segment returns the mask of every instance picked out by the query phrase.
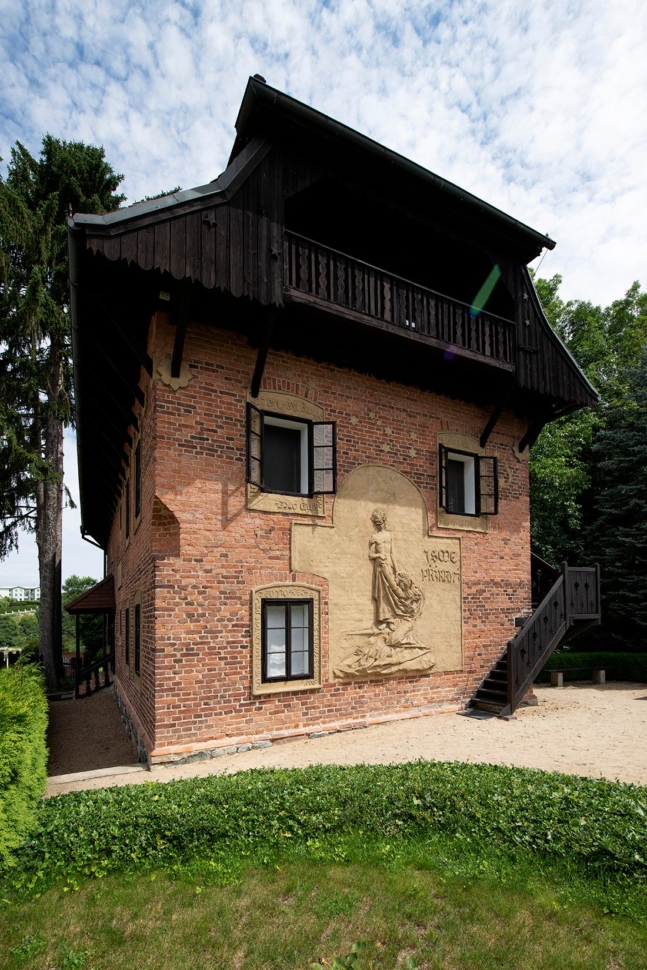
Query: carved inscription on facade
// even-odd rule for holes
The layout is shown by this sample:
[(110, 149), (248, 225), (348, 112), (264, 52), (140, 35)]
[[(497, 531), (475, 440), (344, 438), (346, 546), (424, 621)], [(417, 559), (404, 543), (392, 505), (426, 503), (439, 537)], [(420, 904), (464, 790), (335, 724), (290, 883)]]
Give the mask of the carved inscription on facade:
[(324, 409), (309, 399), (283, 392), (277, 392), (261, 390), (257, 398), (253, 398), (249, 393), (247, 396), (248, 400), (261, 410), (296, 418), (304, 418), (317, 421), (324, 420)]
[(421, 578), (422, 582), (460, 584), (461, 579), (459, 551), (447, 548), (425, 550), (426, 564), (421, 567)]
[(325, 577), (329, 585), (329, 670), (333, 679), (363, 678), (462, 669), (461, 540), (451, 537), (429, 536), (427, 510), (421, 493), (406, 477), (392, 469), (373, 465), (360, 467), (344, 479), (334, 504), (333, 526), (292, 523), (292, 569)]

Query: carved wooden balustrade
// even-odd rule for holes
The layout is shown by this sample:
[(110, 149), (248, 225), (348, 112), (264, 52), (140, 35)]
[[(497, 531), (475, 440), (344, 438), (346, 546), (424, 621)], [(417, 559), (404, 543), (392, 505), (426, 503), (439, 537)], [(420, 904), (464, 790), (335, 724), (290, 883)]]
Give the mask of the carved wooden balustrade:
[(599, 622), (600, 616), (600, 581), (599, 566), (585, 567), (571, 567), (563, 563), (557, 579), (532, 615), (513, 639), (508, 642), (507, 661), (508, 713), (513, 712), (526, 694), (538, 673), (554, 650), (585, 626)]
[(470, 306), (294, 233), (286, 232), (285, 237), (285, 283), (287, 287), (344, 309), (364, 314), (397, 328), (424, 335), (453, 348), (506, 364), (515, 363), (515, 322), (487, 312), (472, 313)]

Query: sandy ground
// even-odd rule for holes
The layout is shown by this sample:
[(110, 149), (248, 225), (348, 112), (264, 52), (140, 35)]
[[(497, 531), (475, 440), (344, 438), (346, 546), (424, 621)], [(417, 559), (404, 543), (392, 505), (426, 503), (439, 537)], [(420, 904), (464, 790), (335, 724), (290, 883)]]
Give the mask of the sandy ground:
[(135, 768), (86, 779), (49, 778), (48, 794), (126, 784), (225, 774), (258, 767), (299, 767), (315, 764), (397, 763), (418, 759), (504, 764), (647, 784), (647, 750), (645, 746), (647, 723), (647, 685), (609, 683), (600, 687), (582, 683), (559, 688), (540, 686), (535, 688), (540, 703), (537, 707), (520, 709), (512, 720), (476, 718), (454, 713), (443, 713), (314, 738), (301, 739), (251, 751), (175, 767), (158, 766), (149, 771)]

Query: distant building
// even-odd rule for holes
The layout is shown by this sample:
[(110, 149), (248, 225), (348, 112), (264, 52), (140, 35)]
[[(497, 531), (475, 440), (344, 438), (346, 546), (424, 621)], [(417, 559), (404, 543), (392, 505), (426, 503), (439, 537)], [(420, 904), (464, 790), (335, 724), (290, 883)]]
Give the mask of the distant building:
[(15, 587), (0, 587), (0, 598), (11, 598), (20, 601), (36, 601), (40, 599), (40, 587), (27, 587), (17, 586)]

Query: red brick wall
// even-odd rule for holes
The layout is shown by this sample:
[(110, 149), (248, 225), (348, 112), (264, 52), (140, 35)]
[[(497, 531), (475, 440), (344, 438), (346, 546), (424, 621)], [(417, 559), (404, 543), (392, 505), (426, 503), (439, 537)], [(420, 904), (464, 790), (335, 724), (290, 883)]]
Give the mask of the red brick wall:
[[(359, 464), (388, 464), (412, 480), (426, 498), (432, 532), (462, 537), (464, 634), (464, 670), (348, 683), (328, 682), (328, 629), (325, 579), (290, 571), (290, 515), (247, 510), (245, 476), (245, 401), (257, 355), (242, 336), (193, 323), (188, 330), (184, 354), (193, 378), (187, 387), (175, 391), (160, 381), (148, 388), (143, 430), (144, 481), (142, 522), (124, 553), (117, 520), (109, 548), (111, 570), (123, 554), (123, 585), (117, 596), (121, 601), (141, 587), (146, 605), (141, 690), (125, 674), (118, 645), (117, 676), (120, 691), (146, 731), (146, 745), (160, 754), (171, 746), (182, 750), (251, 737), (276, 737), (335, 724), (397, 716), (422, 709), (463, 705), (514, 632), (514, 617), (530, 609), (529, 519), (527, 465), (517, 460), (512, 449), (525, 430), (524, 422), (505, 411), (488, 443), (488, 453), (499, 456), (500, 514), (489, 518), (489, 533), (436, 529), (437, 432), (448, 431), (480, 436), (490, 412), (469, 404), (277, 352), (269, 352), (262, 387), (307, 397), (324, 408), (326, 419), (338, 422), (338, 483)], [(324, 684), (322, 689), (257, 697), (251, 696), (251, 589), (265, 583), (302, 581), (322, 587), (322, 661)], [(171, 354), (173, 333), (167, 317), (159, 313), (151, 330), (151, 351), (160, 359)], [(327, 517), (330, 522), (333, 498), (327, 497)]]

